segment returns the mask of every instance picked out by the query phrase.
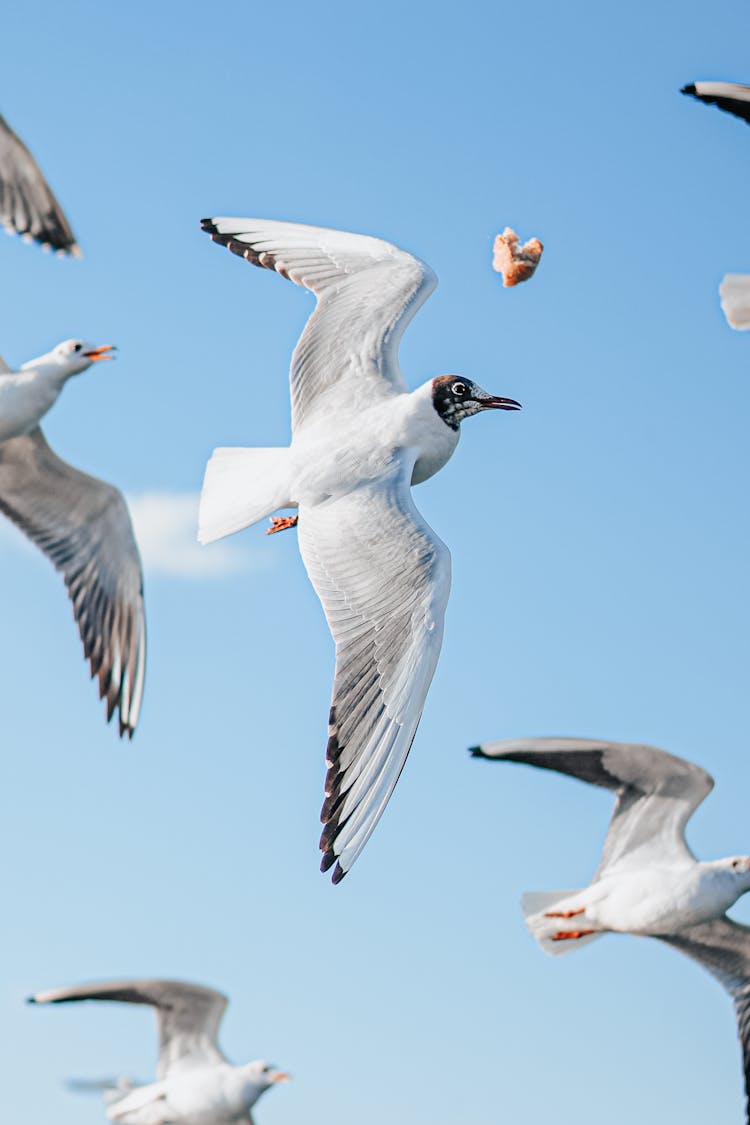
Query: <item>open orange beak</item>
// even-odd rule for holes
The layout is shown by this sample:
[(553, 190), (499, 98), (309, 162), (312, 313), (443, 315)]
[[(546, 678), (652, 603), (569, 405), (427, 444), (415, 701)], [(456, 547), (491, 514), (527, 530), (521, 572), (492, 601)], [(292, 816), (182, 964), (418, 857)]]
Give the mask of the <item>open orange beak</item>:
[(291, 1081), (291, 1074), (284, 1072), (278, 1071), (273, 1074), (273, 1083), (282, 1082), (286, 1082)]
[(117, 350), (115, 345), (104, 345), (82, 354), (93, 362), (101, 360), (114, 359), (114, 355), (108, 354)]

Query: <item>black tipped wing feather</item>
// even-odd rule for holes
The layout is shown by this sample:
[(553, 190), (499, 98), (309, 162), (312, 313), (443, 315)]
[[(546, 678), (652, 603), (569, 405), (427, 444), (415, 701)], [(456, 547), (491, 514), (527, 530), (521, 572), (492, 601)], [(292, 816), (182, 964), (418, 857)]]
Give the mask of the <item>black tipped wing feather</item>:
[(706, 104), (715, 105), (720, 109), (742, 119), (750, 124), (750, 87), (737, 84), (713, 82), (701, 82), (687, 85), (681, 89), (681, 93), (691, 96)]
[(19, 234), (26, 235), (40, 243), (58, 250), (76, 255), (80, 253), (73, 233), (63, 212), (30, 151), (1, 115), (0, 117), (0, 223)]
[(100, 697), (106, 700), (108, 720), (118, 708), (120, 733), (132, 736), (139, 714), (145, 673), (145, 619), (141, 563), (127, 507), (121, 494), (115, 487), (78, 471), (55, 455), (38, 427), (31, 433), (0, 443), (0, 510), (21, 528), (63, 574), (92, 676), (98, 676)]

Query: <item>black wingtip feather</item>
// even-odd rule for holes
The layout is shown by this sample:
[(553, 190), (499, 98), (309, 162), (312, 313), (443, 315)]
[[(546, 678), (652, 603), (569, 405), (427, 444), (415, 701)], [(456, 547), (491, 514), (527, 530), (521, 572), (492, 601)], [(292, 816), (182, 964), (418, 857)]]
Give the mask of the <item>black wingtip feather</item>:
[(33, 996), (28, 996), (25, 1000), (26, 1005), (27, 1004), (31, 1004), (35, 1005), (37, 1002), (36, 998), (32, 995)]
[(208, 218), (204, 218), (200, 220), (201, 229), (206, 232), (211, 233), (215, 232), (216, 228), (214, 223), (212, 219)]
[(336, 857), (332, 850), (328, 850), (323, 856), (321, 860), (320, 867), (321, 872), (327, 872), (333, 865), (336, 861)]
[(695, 84), (689, 84), (682, 87), (680, 91), (682, 94), (691, 96), (698, 97)]
[(346, 873), (341, 867), (339, 863), (337, 863), (332, 876), (332, 881), (333, 885), (338, 885), (343, 879)]
[(468, 748), (468, 752), (472, 757), (477, 758), (488, 758), (480, 745), (476, 745)]

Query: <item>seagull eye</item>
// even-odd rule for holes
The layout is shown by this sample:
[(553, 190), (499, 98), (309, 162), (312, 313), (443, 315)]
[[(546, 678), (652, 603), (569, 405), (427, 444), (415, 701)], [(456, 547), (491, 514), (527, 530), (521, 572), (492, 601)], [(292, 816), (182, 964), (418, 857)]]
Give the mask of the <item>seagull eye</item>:
[(267, 1065), (263, 1067), (263, 1073), (265, 1074), (270, 1072), (271, 1067)]
[(467, 389), (466, 385), (462, 382), (457, 382), (453, 384), (452, 389), (454, 395), (461, 396), (465, 395), (467, 393)]
[(83, 345), (80, 343), (76, 343), (73, 348), (73, 351), (77, 353), (81, 351)]

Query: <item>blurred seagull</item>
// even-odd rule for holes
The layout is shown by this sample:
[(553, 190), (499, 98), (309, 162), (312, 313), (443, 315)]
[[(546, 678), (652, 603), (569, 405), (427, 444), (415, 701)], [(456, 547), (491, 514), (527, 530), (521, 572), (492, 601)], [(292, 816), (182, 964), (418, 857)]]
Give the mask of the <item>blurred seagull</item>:
[(251, 1109), (262, 1094), (274, 1084), (289, 1079), (289, 1075), (262, 1061), (236, 1066), (228, 1062), (218, 1046), (217, 1033), (227, 1002), (226, 995), (191, 983), (163, 980), (126, 980), (42, 991), (29, 998), (29, 1003), (40, 1004), (92, 1000), (116, 1001), (152, 1006), (156, 1014), (160, 1045), (157, 1081), (143, 1086), (107, 1083), (107, 1118), (123, 1125), (218, 1125), (252, 1125)]
[(9, 231), (21, 234), (28, 240), (35, 240), (46, 249), (54, 249), (60, 253), (80, 257), (81, 252), (66, 218), (34, 158), (26, 146), (0, 115), (0, 221)]
[[(242, 529), (282, 508), (299, 507), (299, 544), (307, 572), (322, 603), (336, 646), (336, 670), (330, 711), (321, 870), (334, 867), (333, 882), (338, 883), (356, 860), (385, 808), (411, 747), (440, 651), (450, 580), (450, 553), (414, 507), (410, 486), (426, 480), (442, 468), (456, 449), (462, 420), (486, 409), (520, 410), (516, 400), (491, 396), (466, 377), (440, 375), (410, 393), (399, 368), (397, 350), (403, 330), (437, 284), (427, 264), (380, 239), (304, 225), (256, 219), (214, 218), (201, 223), (212, 238), (253, 264), (270, 269), (313, 292), (319, 300), (295, 349), (291, 365), (292, 444), (286, 449), (217, 448), (207, 467), (201, 502), (199, 538), (203, 544)], [(274, 519), (271, 531), (295, 525), (297, 516)]]
[(732, 921), (725, 913), (750, 887), (750, 856), (739, 856), (710, 861), (697, 861), (683, 836), (688, 820), (713, 787), (713, 778), (697, 765), (650, 746), (588, 740), (544, 738), (491, 742), (471, 749), (475, 757), (518, 762), (563, 773), (616, 792), (617, 798), (599, 866), (589, 887), (581, 890), (524, 894), (522, 904), (529, 930), (548, 953), (566, 953), (610, 931), (656, 937), (694, 959), (717, 978), (733, 997), (741, 1045), (750, 1122), (750, 928)]
[[(750, 86), (723, 82), (699, 82), (687, 85), (681, 89), (681, 93), (692, 96), (706, 104), (711, 104), (750, 123)], [(726, 274), (719, 287), (722, 309), (729, 325), (736, 330), (750, 330), (750, 274)]]
[(108, 721), (118, 708), (120, 734), (132, 736), (138, 720), (144, 683), (146, 643), (141, 562), (126, 504), (120, 492), (113, 486), (81, 472), (57, 457), (48, 445), (38, 423), (56, 401), (68, 379), (90, 367), (92, 363), (112, 358), (113, 345), (98, 346), (79, 340), (68, 340), (14, 371), (0, 358), (0, 509), (41, 549), (64, 576), (92, 676), (98, 676), (100, 697), (106, 699)]

